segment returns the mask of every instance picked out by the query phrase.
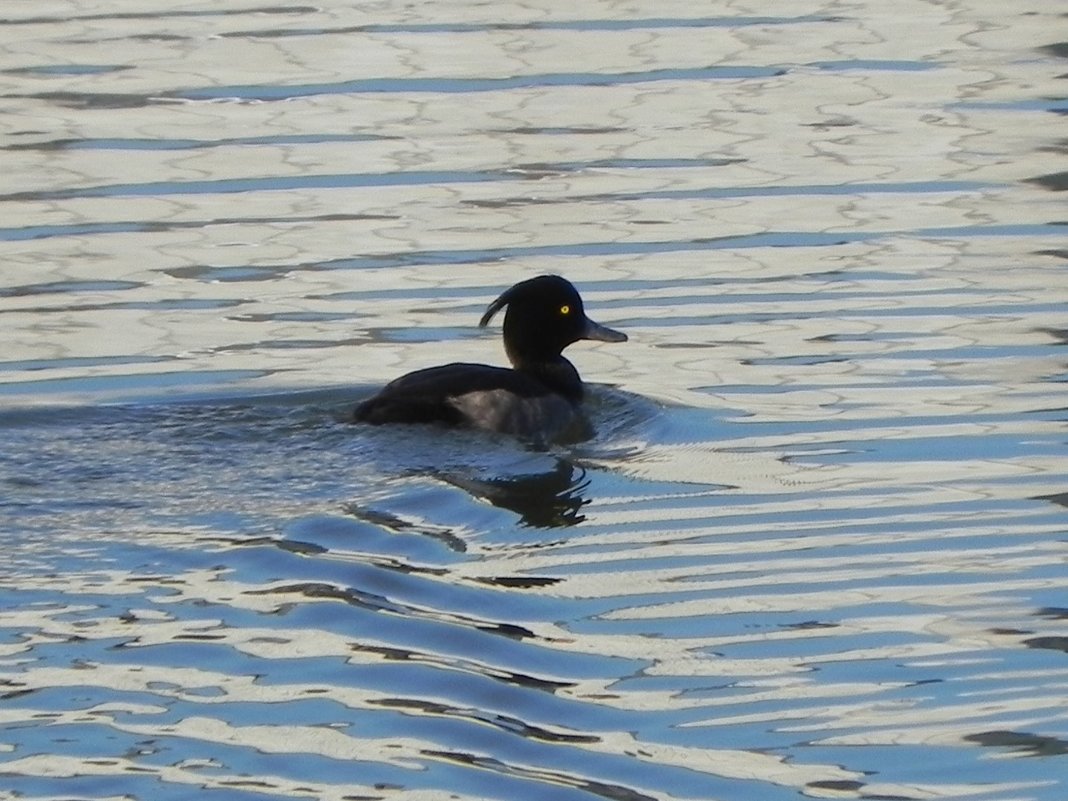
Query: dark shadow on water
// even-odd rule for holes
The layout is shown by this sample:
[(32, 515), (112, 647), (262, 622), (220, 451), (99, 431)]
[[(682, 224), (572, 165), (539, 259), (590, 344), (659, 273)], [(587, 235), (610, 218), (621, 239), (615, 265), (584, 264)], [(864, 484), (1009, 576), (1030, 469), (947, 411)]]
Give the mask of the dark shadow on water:
[[(854, 780), (822, 780), (811, 782), (807, 785), (816, 797), (842, 797), (863, 799), (867, 801), (915, 801), (920, 796), (912, 795), (903, 795), (869, 792), (865, 789), (869, 786), (863, 782)], [(827, 796), (827, 792), (835, 794)]]
[(415, 524), (389, 512), (354, 502), (343, 504), (342, 509), (346, 514), (359, 521), (368, 523), (394, 533), (414, 533), (437, 540), (456, 553), (463, 553), (467, 551), (467, 544), (446, 527), (430, 525), (425, 523)]
[(530, 768), (524, 765), (512, 764), (496, 758), (464, 752), (424, 749), (421, 753), (430, 758), (462, 766), (468, 766), (503, 775), (537, 779), (542, 782), (577, 789), (589, 795), (614, 801), (656, 801), (657, 798), (621, 784), (598, 781), (579, 775), (574, 775), (564, 772)]
[(1068, 620), (1068, 607), (1043, 607), (1035, 612), (1036, 617), (1047, 619), (1062, 620)]
[(1030, 638), (1023, 640), (1023, 645), (1033, 649), (1061, 651), (1068, 654), (1068, 636), (1040, 636)]
[(1049, 495), (1032, 496), (1032, 500), (1041, 501), (1046, 501), (1056, 505), (1068, 508), (1068, 492)]
[(977, 744), (981, 746), (1008, 749), (1023, 756), (1034, 757), (1059, 756), (1068, 754), (1068, 741), (1055, 737), (1039, 735), (1032, 733), (1001, 730), (995, 730), (966, 735), (963, 739), (968, 742)]
[(1068, 172), (1059, 172), (1033, 177), (1025, 180), (1026, 183), (1031, 183), (1051, 191), (1058, 192), (1068, 190)]
[(539, 528), (552, 528), (573, 526), (586, 519), (580, 510), (590, 501), (582, 494), (589, 489), (590, 483), (585, 470), (565, 459), (556, 459), (554, 467), (546, 472), (528, 475), (481, 478), (456, 472), (444, 472), (436, 474), (439, 479), (466, 491), (474, 497), (484, 500), (499, 508), (507, 509), (518, 514), (523, 525)]
[(531, 724), (514, 717), (491, 713), (483, 710), (455, 706), (439, 702), (420, 699), (402, 698), (373, 699), (370, 703), (377, 706), (425, 715), (471, 720), (500, 729), (506, 732), (518, 734), (528, 739), (554, 743), (597, 743), (602, 741), (602, 737), (553, 730)]

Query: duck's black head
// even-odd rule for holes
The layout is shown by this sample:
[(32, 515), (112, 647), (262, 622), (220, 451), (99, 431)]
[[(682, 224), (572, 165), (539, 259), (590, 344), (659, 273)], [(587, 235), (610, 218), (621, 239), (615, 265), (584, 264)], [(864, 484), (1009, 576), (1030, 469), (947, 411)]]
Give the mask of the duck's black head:
[(510, 361), (518, 369), (538, 369), (540, 365), (549, 365), (559, 361), (563, 350), (570, 344), (583, 339), (611, 342), (622, 342), (628, 340), (626, 334), (596, 323), (586, 316), (582, 300), (574, 286), (564, 278), (554, 275), (544, 275), (515, 284), (504, 292), (488, 307), (479, 324), (483, 328), (501, 308), (507, 306), (503, 329), (505, 348)]

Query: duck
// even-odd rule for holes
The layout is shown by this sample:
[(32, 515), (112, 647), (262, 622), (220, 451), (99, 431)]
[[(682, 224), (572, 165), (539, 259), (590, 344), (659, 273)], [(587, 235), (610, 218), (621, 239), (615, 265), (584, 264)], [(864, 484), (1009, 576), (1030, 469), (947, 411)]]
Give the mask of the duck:
[(581, 296), (572, 283), (559, 275), (543, 275), (519, 282), (502, 292), (487, 308), (477, 325), (484, 329), (501, 309), (507, 308), (503, 324), (503, 343), (511, 368), (459, 362), (421, 369), (402, 375), (356, 406), (352, 420), (373, 425), (424, 423), (479, 429), (517, 437), (539, 444), (585, 439), (593, 433), (582, 410), (585, 389), (577, 369), (561, 352), (580, 339), (616, 343), (628, 341), (626, 334), (593, 321), (587, 316)]

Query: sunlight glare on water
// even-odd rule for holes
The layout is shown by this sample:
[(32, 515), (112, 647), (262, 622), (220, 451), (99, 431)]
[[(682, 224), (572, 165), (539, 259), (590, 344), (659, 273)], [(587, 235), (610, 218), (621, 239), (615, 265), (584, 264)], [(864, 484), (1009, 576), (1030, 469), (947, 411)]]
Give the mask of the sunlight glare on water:
[[(1068, 783), (1067, 286), (1064, 238), (1064, 16), (1047, 4), (637, 2), (282, 5), (59, 0), (0, 9), (0, 206), (0, 535), (8, 562), (0, 584), (0, 798), (5, 799), (667, 799), (962, 799), (1062, 801)], [(451, 360), (503, 364), (499, 319), (482, 331), (478, 317), (506, 286), (544, 272), (574, 280), (593, 318), (629, 334), (627, 344), (579, 343), (567, 352), (589, 384), (592, 439), (543, 451), (487, 433), (349, 424), (352, 405), (398, 374)]]

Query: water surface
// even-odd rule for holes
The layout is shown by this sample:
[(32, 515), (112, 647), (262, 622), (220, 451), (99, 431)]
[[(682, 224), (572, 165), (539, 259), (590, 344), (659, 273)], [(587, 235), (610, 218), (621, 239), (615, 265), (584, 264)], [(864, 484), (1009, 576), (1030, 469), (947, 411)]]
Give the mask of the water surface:
[[(1063, 799), (1068, 752), (1067, 286), (1064, 249), (1063, 20), (1049, 7), (967, 3), (762, 5), (474, 3), (146, 8), (136, 3), (15, 5), (3, 12), (0, 226), (0, 532), (8, 565), (0, 581), (0, 797), (26, 799), (512, 798), (591, 799)], [(578, 283), (595, 319), (628, 332), (628, 344), (577, 344), (569, 353), (591, 385), (592, 440), (543, 452), (491, 435), (409, 428), (362, 428), (344, 421), (354, 402), (399, 373), (447, 360), (502, 362), (498, 328), (477, 329), (480, 313), (508, 284), (549, 271)]]

